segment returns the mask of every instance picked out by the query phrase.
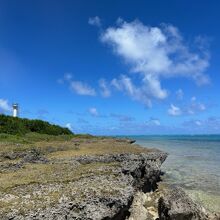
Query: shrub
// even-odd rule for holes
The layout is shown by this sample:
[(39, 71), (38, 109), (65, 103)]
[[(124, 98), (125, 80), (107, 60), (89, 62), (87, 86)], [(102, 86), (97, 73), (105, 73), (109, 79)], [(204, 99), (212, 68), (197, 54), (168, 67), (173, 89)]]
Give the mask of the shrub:
[(33, 120), (13, 117), (4, 115), (0, 115), (0, 133), (10, 134), (19, 135), (23, 135), (30, 132), (34, 132), (42, 134), (55, 135), (62, 135), (73, 134), (68, 128), (64, 128), (60, 126), (48, 123), (48, 122), (40, 120)]

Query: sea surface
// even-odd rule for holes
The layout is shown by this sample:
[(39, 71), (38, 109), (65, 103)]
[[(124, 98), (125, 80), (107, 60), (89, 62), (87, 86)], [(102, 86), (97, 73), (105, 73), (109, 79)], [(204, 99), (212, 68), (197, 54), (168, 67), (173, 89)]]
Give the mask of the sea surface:
[(162, 169), (165, 173), (163, 180), (167, 183), (173, 185), (181, 186), (193, 199), (198, 201), (211, 211), (216, 211), (220, 212), (220, 135), (199, 135), (193, 136), (185, 135), (183, 136), (178, 135), (174, 136), (131, 136), (129, 137), (135, 139), (137, 143), (145, 147), (156, 148), (169, 153), (169, 156), (162, 166)]

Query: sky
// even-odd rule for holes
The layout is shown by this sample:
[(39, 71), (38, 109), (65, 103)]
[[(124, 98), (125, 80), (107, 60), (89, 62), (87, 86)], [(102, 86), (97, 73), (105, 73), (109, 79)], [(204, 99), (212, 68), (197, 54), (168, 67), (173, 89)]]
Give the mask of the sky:
[(220, 134), (220, 69), (219, 65), (220, 55), (220, 2), (216, 0), (187, 0), (183, 1), (143, 0), (136, 1), (126, 0), (89, 0), (57, 0), (53, 1), (45, 0), (10, 0), (0, 0), (0, 113), (11, 115), (11, 103), (19, 103), (19, 117), (45, 120), (69, 128), (76, 133), (86, 133), (102, 135), (136, 135), (169, 134)]

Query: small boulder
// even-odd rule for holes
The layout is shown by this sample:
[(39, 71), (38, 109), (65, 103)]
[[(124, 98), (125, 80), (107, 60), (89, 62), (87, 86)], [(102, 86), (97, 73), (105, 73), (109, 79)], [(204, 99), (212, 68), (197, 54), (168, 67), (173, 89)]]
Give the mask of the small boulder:
[(198, 204), (193, 201), (181, 188), (177, 187), (173, 187), (173, 188), (166, 189), (165, 192), (160, 198), (158, 202), (158, 207), (159, 219), (162, 220), (206, 220), (210, 219), (208, 214), (204, 208)]

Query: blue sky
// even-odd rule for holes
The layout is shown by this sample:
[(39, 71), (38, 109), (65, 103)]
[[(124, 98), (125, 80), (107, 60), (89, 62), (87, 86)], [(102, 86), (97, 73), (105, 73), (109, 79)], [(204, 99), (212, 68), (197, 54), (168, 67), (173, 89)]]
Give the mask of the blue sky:
[(220, 69), (219, 65), (220, 55), (220, 5), (219, 1), (188, 1), (164, 1), (160, 0), (144, 1), (97, 0), (53, 1), (6, 1), (0, 0), (0, 113), (11, 114), (11, 103), (16, 102), (20, 103), (20, 117), (44, 119), (54, 123), (69, 127), (76, 133), (109, 134), (200, 134), (220, 133), (220, 87)]

